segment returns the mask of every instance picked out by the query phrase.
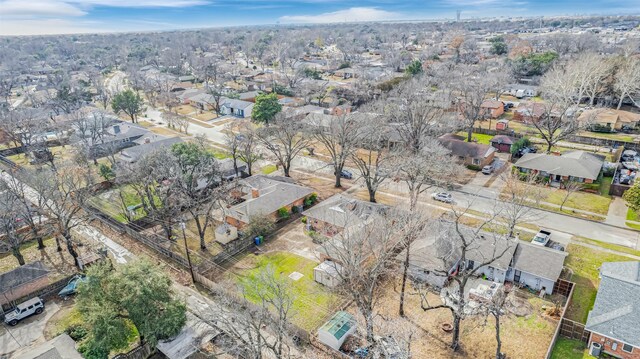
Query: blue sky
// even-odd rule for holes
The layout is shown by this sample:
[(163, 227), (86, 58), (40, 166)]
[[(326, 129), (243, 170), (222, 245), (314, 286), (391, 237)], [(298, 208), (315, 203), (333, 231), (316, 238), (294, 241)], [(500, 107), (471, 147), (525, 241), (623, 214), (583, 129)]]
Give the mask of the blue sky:
[(411, 0), (405, 1), (383, 0), (162, 0), (0, 0), (0, 35), (17, 35), (133, 31), (162, 30), (223, 26), (298, 23), (327, 23), (350, 21), (417, 20), (426, 19), (453, 18), (457, 9), (462, 10), (462, 17), (567, 15), (586, 14), (640, 14), (640, 0)]

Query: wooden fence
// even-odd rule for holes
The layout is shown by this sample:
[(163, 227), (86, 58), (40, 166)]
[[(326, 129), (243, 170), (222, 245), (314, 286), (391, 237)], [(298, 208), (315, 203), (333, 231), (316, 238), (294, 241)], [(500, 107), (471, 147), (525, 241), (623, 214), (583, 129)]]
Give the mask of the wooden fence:
[(565, 314), (567, 309), (570, 304), (575, 287), (575, 283), (564, 280), (558, 280), (567, 283), (565, 284), (559, 284), (557, 281), (553, 288), (567, 286), (569, 290), (566, 302), (562, 310), (560, 318), (560, 322), (558, 326), (557, 326), (546, 354), (545, 359), (550, 359), (555, 345), (558, 337), (560, 335), (561, 329)]
[(589, 339), (591, 332), (585, 329), (585, 324), (580, 323), (566, 318), (562, 318), (560, 325), (559, 335), (571, 339), (576, 339), (581, 341), (586, 344), (588, 344)]
[(145, 359), (149, 357), (155, 350), (145, 343), (143, 346), (139, 346), (126, 353), (115, 355), (112, 359)]
[(569, 298), (571, 290), (573, 287), (574, 283), (564, 279), (558, 279), (554, 285), (553, 292), (553, 293), (562, 295), (568, 298)]

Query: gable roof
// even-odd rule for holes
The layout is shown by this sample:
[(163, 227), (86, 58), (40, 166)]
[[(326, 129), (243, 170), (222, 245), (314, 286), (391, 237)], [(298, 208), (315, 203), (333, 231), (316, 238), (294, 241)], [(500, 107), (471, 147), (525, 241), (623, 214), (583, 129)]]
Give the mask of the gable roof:
[(494, 109), (501, 108), (504, 106), (502, 102), (497, 100), (485, 100), (481, 105), (482, 108), (487, 108)]
[(308, 217), (329, 223), (339, 228), (343, 228), (360, 225), (367, 222), (373, 214), (378, 214), (385, 211), (389, 207), (382, 204), (373, 203), (353, 198), (341, 194), (337, 194), (301, 213)]
[(636, 347), (640, 347), (640, 303), (638, 299), (640, 295), (640, 262), (607, 262), (603, 263), (600, 270), (601, 280), (593, 308), (589, 314), (585, 329), (623, 342)]
[(513, 259), (513, 268), (517, 270), (550, 280), (554, 282), (559, 278), (564, 265), (564, 260), (569, 253), (533, 244), (527, 242), (521, 241), (516, 249)]
[[(508, 269), (517, 247), (517, 242), (503, 238), (496, 239), (494, 240), (481, 236), (480, 239), (475, 240), (468, 249), (465, 259), (472, 260), (477, 264), (485, 263), (488, 260), (493, 259), (490, 264), (488, 265), (494, 268), (506, 271)], [(499, 256), (499, 258), (494, 259), (492, 258)]]
[(254, 105), (254, 104), (255, 103), (242, 100), (225, 98), (221, 100), (221, 106), (228, 107), (226, 108), (245, 109)]
[(76, 350), (75, 345), (76, 344), (74, 340), (66, 334), (62, 334), (46, 342), (33, 347), (27, 351), (14, 357), (17, 359), (83, 359), (82, 355)]
[(13, 289), (33, 281), (47, 275), (49, 271), (41, 261), (36, 261), (34, 262), (28, 263), (11, 271), (0, 274), (0, 292), (7, 292)]
[(121, 151), (121, 158), (131, 163), (138, 161), (141, 157), (154, 151), (163, 148), (171, 147), (173, 144), (183, 142), (183, 140), (179, 137), (172, 137), (168, 138), (164, 138), (148, 143), (143, 143), (137, 146), (130, 147)]
[(490, 141), (490, 143), (502, 144), (506, 144), (511, 145), (515, 142), (514, 138), (504, 135), (495, 135)]
[(553, 174), (565, 176), (571, 176), (596, 180), (598, 177), (604, 161), (601, 156), (578, 150), (569, 152), (559, 156), (545, 154), (529, 153), (520, 158), (514, 165), (517, 167), (547, 172)]
[(472, 142), (466, 142), (462, 140), (460, 136), (449, 134), (451, 135), (444, 135), (438, 138), (438, 140), (442, 146), (450, 150), (452, 155), (468, 158), (486, 158), (497, 150), (491, 146)]

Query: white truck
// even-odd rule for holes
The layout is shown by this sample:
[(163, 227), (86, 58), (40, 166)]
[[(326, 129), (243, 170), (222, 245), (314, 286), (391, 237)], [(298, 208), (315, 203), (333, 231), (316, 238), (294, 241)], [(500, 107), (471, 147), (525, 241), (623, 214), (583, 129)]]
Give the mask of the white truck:
[(531, 243), (537, 245), (548, 247), (560, 251), (564, 251), (564, 247), (562, 244), (555, 242), (551, 240), (551, 232), (546, 230), (540, 230), (532, 240)]

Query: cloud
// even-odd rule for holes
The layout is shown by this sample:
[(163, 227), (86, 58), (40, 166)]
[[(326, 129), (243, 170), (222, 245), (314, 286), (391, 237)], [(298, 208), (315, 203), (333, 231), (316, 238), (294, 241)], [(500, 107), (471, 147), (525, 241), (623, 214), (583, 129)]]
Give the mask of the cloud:
[(88, 13), (77, 7), (62, 1), (48, 0), (37, 0), (33, 1), (17, 0), (0, 1), (0, 15), (6, 16), (17, 17), (51, 16), (61, 16), (65, 17), (74, 16), (82, 16)]
[(9, 20), (3, 19), (0, 28), (0, 36), (9, 35), (7, 36), (24, 35), (39, 35), (62, 34), (91, 33), (103, 32), (109, 30), (103, 30), (93, 24), (85, 24), (75, 20), (51, 19), (36, 19)]
[(210, 4), (212, 2), (208, 0), (64, 0), (68, 3), (73, 3), (78, 5), (91, 6), (127, 7), (136, 7), (140, 8), (145, 7), (164, 7), (171, 8), (186, 7)]
[(394, 20), (398, 20), (404, 18), (404, 16), (398, 13), (388, 11), (370, 7), (355, 7), (347, 9), (341, 10), (314, 15), (295, 15), (283, 16), (279, 18), (279, 21), (286, 23), (326, 23), (349, 22), (377, 21)]

